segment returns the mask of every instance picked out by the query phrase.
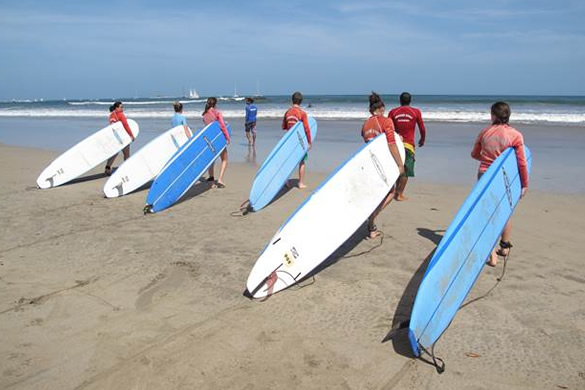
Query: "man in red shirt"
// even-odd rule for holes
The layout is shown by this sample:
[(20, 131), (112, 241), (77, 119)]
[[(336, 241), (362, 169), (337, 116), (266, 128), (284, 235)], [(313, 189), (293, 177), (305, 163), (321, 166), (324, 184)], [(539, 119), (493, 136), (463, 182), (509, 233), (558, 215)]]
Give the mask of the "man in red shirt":
[(420, 110), (410, 106), (412, 98), (408, 92), (405, 92), (400, 95), (400, 102), (401, 106), (391, 110), (388, 116), (393, 121), (396, 132), (402, 136), (406, 154), (404, 163), (405, 169), (404, 175), (400, 176), (397, 183), (396, 200), (400, 201), (404, 201), (408, 199), (403, 194), (405, 188), (409, 177), (414, 177), (415, 149), (415, 126), (418, 125), (420, 136), (418, 146), (421, 147), (425, 144), (426, 131)]
[[(304, 96), (299, 92), (295, 92), (292, 96), (292, 106), (284, 115), (282, 125), (282, 130), (287, 131), (293, 127), (297, 122), (302, 121), (307, 139), (308, 143), (308, 149), (310, 149), (312, 144), (310, 128), (307, 115), (300, 107)], [(302, 189), (307, 187), (304, 182), (306, 163), (308, 156), (306, 153), (299, 166), (299, 178), (298, 187)]]

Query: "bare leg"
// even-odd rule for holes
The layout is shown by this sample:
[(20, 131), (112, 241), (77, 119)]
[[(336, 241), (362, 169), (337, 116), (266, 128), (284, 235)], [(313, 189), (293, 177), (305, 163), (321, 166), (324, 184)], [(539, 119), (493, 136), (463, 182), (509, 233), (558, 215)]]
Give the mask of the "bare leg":
[(123, 149), (124, 162), (125, 161), (130, 157), (130, 145), (129, 145), (127, 146)]
[(252, 145), (252, 143), (251, 136), (249, 131), (246, 131), (246, 137), (248, 141), (248, 144), (251, 145)]
[(108, 159), (106, 163), (105, 172), (106, 175), (110, 175), (111, 173), (111, 168), (117, 156), (117, 154)]
[(218, 180), (218, 184), (220, 184), (225, 185), (223, 181), (223, 179), (228, 163), (228, 154), (227, 149), (224, 149), (220, 156), (221, 158), (221, 164), (219, 176)]
[(393, 187), (385, 198), (369, 217), (368, 220), (368, 224), (369, 238), (375, 238), (381, 234), (375, 227), (375, 219), (384, 208), (394, 199), (395, 191)]
[(216, 162), (212, 163), (208, 170), (209, 179), (210, 179), (214, 177), (214, 167), (215, 163)]
[[(500, 248), (497, 252), (495, 248), (491, 253), (487, 265), (494, 267), (498, 264), (498, 253), (504, 257), (508, 255), (510, 248)], [(511, 232), (511, 218), (507, 223), (502, 233), (501, 241), (506, 242), (510, 242)]]
[(407, 183), (408, 179), (408, 177), (404, 175), (400, 176), (397, 183), (396, 200), (399, 201), (404, 201), (408, 200), (408, 197), (404, 196), (403, 193)]
[(253, 139), (253, 143), (251, 143), (255, 146), (256, 137), (256, 133), (255, 130), (252, 134)]
[(306, 168), (306, 164), (303, 160), (299, 165), (299, 180), (298, 187), (301, 189), (307, 188), (307, 187), (304, 182)]

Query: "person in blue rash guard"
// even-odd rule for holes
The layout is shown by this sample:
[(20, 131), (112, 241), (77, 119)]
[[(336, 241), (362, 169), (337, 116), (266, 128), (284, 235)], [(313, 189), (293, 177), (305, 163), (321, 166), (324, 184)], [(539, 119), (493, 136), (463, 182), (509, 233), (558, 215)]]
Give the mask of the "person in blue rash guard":
[(245, 128), (246, 136), (248, 140), (248, 145), (255, 145), (256, 135), (257, 108), (254, 104), (254, 99), (249, 96), (246, 100), (246, 107)]
[(183, 104), (178, 101), (177, 101), (173, 103), (173, 105), (175, 113), (172, 119), (171, 124), (172, 122), (172, 127), (183, 125), (185, 133), (188, 139), (192, 135), (188, 126), (186, 117), (183, 114)]

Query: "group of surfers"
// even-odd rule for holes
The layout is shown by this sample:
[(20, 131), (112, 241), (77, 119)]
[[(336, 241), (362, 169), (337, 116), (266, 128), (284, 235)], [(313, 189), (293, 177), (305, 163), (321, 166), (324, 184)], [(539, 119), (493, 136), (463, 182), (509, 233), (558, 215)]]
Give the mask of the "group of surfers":
[[(412, 96), (407, 92), (400, 94), (400, 106), (390, 110), (388, 116), (385, 115), (385, 104), (378, 94), (373, 91), (369, 97), (369, 111), (371, 115), (364, 123), (361, 130), (361, 136), (366, 143), (381, 134), (385, 134), (390, 153), (399, 169), (400, 177), (384, 199), (367, 220), (368, 238), (376, 238), (382, 234), (375, 225), (375, 218), (392, 200), (405, 201), (404, 191), (409, 177), (414, 177), (415, 151), (415, 130), (417, 125), (420, 133), (418, 144), (421, 148), (425, 143), (426, 131), (420, 110), (411, 106)], [(491, 125), (480, 131), (472, 150), (471, 157), (479, 161), (478, 179), (504, 150), (510, 147), (514, 148), (517, 159), (521, 185), (521, 198), (526, 194), (529, 179), (526, 158), (524, 150), (524, 140), (521, 132), (509, 125), (511, 109), (507, 103), (500, 101), (491, 105)], [(291, 97), (291, 107), (285, 112), (282, 122), (282, 130), (287, 131), (302, 121), (310, 150), (312, 143), (310, 127), (307, 114), (301, 107), (303, 96), (301, 92), (294, 92)], [(202, 116), (203, 121), (206, 125), (217, 121), (229, 145), (231, 139), (222, 114), (217, 108), (217, 97), (208, 97)], [(256, 139), (257, 108), (252, 97), (247, 97), (246, 105), (245, 130), (249, 145), (254, 146)], [(498, 250), (494, 249), (486, 263), (491, 266), (496, 266), (499, 256), (506, 257), (511, 247), (510, 239), (511, 233), (510, 220), (502, 232)], [(224, 177), (228, 162), (228, 152), (226, 147), (220, 154), (221, 164), (217, 182), (214, 175), (214, 164), (210, 166), (208, 180), (214, 188), (225, 188)], [(117, 100), (110, 108), (109, 124), (120, 121), (133, 141), (134, 137), (123, 111), (123, 103)], [(172, 119), (172, 127), (183, 125), (188, 137), (192, 135), (189, 130), (182, 103), (176, 101), (173, 105), (175, 113)], [(298, 187), (302, 189), (307, 187), (305, 183), (306, 165), (308, 154), (305, 154), (299, 165), (299, 174)], [(405, 148), (405, 157), (404, 162), (396, 145), (395, 133), (400, 136)], [(116, 155), (107, 160), (105, 174), (110, 176)], [(123, 149), (124, 161), (130, 157), (130, 145)]]

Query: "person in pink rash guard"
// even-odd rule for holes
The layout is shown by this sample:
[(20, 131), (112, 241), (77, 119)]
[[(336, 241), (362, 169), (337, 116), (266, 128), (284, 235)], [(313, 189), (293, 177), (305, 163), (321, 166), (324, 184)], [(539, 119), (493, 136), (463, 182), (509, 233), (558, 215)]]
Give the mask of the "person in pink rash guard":
[[(205, 109), (202, 115), (204, 124), (207, 125), (215, 121), (218, 121), (222, 132), (226, 138), (228, 146), (230, 143), (230, 138), (222, 113), (216, 109), (217, 101), (216, 97), (208, 97), (206, 104)], [(228, 162), (228, 153), (226, 148), (220, 153), (221, 162), (220, 173), (217, 182), (212, 184), (212, 188), (225, 188), (225, 184), (223, 180)], [(208, 171), (210, 177), (206, 180), (214, 183), (214, 164), (212, 164)]]
[[(491, 106), (491, 118), (492, 124), (480, 132), (475, 142), (473, 149), (471, 153), (471, 157), (480, 161), (478, 176), (478, 180), (500, 154), (510, 147), (514, 148), (517, 159), (521, 185), (521, 198), (524, 197), (528, 187), (529, 178), (525, 153), (524, 148), (524, 140), (522, 134), (517, 130), (508, 124), (511, 112), (509, 105), (504, 102), (497, 102)], [(504, 229), (501, 236), (500, 247), (496, 252), (495, 247), (486, 263), (492, 267), (497, 265), (498, 256), (506, 257), (509, 253), (509, 251), (512, 246), (510, 242), (511, 230), (511, 220), (509, 220)]]
[[(116, 101), (110, 108), (110, 112), (109, 121), (110, 125), (119, 121), (122, 122), (124, 128), (133, 141), (136, 140), (129, 125), (126, 117), (123, 111), (123, 105), (121, 101)], [(112, 165), (116, 158), (117, 154), (108, 159), (106, 163), (105, 170), (105, 175), (110, 176), (112, 172)], [(124, 159), (125, 162), (130, 156), (130, 145), (128, 145), (122, 150)]]

